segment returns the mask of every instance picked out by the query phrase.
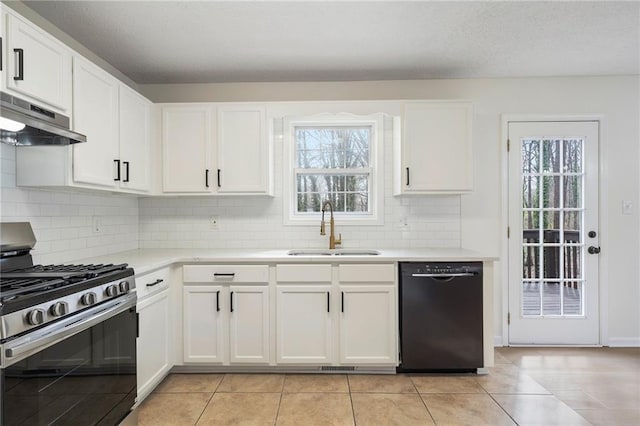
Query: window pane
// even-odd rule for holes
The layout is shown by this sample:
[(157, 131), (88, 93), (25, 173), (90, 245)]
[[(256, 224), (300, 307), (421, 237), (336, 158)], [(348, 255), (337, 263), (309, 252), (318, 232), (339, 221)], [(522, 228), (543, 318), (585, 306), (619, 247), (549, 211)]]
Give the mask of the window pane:
[(541, 313), (540, 282), (523, 282), (522, 303), (522, 310), (523, 316), (539, 316)]
[(297, 168), (325, 168), (329, 169), (344, 168), (364, 168), (370, 166), (370, 155), (371, 127), (367, 126), (358, 127), (350, 126), (326, 126), (321, 127), (295, 127), (296, 153)]
[(560, 208), (560, 176), (543, 176), (543, 207), (548, 208)]
[(564, 177), (564, 207), (571, 208), (582, 208), (582, 176), (578, 175), (570, 175)]
[(539, 140), (522, 140), (522, 173), (540, 173), (539, 164)]
[(543, 315), (561, 315), (561, 306), (560, 302), (561, 298), (560, 294), (561, 286), (560, 282), (548, 282), (544, 281), (542, 286), (543, 300)]
[(564, 211), (564, 242), (569, 243), (581, 243), (581, 228), (582, 212), (578, 211)]
[(563, 302), (564, 315), (583, 315), (583, 296), (582, 291), (583, 287), (582, 282), (578, 281), (567, 281), (563, 289), (564, 293)]
[(570, 139), (568, 140), (564, 140), (564, 148), (563, 157), (564, 155), (563, 168), (565, 173), (580, 173), (582, 170), (582, 139)]
[(297, 212), (319, 212), (323, 202), (328, 200), (332, 202), (335, 212), (365, 212), (369, 212), (369, 175), (308, 175), (298, 174), (296, 179), (297, 201)]
[(558, 173), (560, 170), (560, 140), (543, 140), (543, 172), (549, 172)]
[(539, 186), (540, 178), (539, 176), (523, 176), (522, 190), (523, 202), (523, 208), (539, 208), (540, 206)]

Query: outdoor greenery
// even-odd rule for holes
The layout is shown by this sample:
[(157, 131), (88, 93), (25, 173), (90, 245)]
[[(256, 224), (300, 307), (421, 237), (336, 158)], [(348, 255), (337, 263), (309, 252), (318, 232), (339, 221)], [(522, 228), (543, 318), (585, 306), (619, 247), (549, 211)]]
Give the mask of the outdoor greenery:
[(322, 203), (327, 200), (331, 201), (336, 212), (348, 212), (360, 213), (369, 211), (369, 195), (371, 134), (372, 130), (370, 126), (307, 126), (295, 128), (297, 212), (317, 212), (321, 210)]

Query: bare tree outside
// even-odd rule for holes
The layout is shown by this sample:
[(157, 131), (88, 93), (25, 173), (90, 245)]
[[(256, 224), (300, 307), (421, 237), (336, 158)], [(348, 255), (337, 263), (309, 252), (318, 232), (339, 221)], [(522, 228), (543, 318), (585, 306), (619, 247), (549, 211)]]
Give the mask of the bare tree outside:
[[(572, 139), (543, 138), (522, 140), (522, 185), (523, 273), (524, 285), (538, 287), (542, 281), (546, 284), (562, 284), (578, 289), (581, 276), (582, 211), (583, 159), (583, 140), (578, 138)], [(538, 302), (531, 312), (536, 315), (545, 314), (554, 314)]]
[(297, 212), (320, 212), (322, 201), (330, 199), (336, 212), (351, 213), (369, 212), (370, 151), (372, 130), (370, 126), (303, 126), (295, 128)]

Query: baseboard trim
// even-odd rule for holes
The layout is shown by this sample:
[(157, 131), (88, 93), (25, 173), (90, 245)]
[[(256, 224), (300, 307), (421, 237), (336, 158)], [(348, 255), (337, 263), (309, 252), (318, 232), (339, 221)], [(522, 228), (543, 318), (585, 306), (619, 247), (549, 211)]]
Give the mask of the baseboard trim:
[(613, 337), (608, 339), (608, 346), (613, 347), (640, 347), (640, 337)]

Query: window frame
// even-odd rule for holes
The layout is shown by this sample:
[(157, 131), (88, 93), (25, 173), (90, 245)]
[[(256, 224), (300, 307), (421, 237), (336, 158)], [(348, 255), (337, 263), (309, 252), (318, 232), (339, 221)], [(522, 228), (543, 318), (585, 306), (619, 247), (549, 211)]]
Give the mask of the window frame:
[(283, 122), (284, 156), (283, 166), (284, 170), (283, 188), (284, 216), (285, 225), (316, 225), (321, 219), (321, 212), (296, 212), (297, 202), (297, 193), (296, 182), (299, 173), (307, 175), (314, 171), (320, 174), (351, 175), (355, 169), (305, 169), (296, 167), (296, 142), (295, 131), (296, 127), (364, 126), (371, 127), (370, 154), (369, 168), (362, 168), (362, 173), (355, 174), (369, 174), (369, 213), (341, 212), (334, 212), (334, 216), (340, 225), (384, 225), (384, 165), (383, 161), (384, 135), (384, 115), (380, 113), (367, 115), (342, 114), (324, 114), (296, 117), (284, 117)]

